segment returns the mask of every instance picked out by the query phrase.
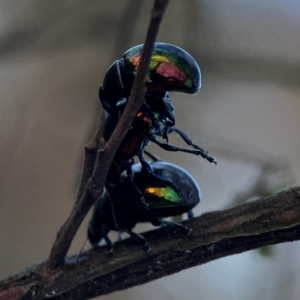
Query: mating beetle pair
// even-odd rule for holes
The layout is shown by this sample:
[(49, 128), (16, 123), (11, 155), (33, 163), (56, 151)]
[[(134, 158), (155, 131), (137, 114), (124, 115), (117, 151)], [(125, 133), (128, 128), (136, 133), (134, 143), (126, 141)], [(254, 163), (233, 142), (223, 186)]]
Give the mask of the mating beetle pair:
[[(195, 60), (187, 53), (183, 50), (173, 45), (162, 43), (156, 43), (154, 49), (150, 63), (150, 67), (147, 76), (146, 85), (147, 91), (145, 95), (145, 102), (138, 112), (130, 128), (122, 142), (114, 158), (107, 177), (106, 186), (109, 192), (112, 192), (119, 181), (122, 171), (127, 170), (128, 177), (132, 178), (132, 174), (131, 167), (133, 163), (133, 157), (137, 155), (144, 169), (150, 176), (158, 178), (174, 188), (179, 194), (180, 191), (171, 181), (156, 175), (143, 156), (143, 149), (151, 142), (153, 142), (165, 150), (170, 151), (179, 151), (199, 155), (211, 162), (216, 163), (213, 157), (209, 156), (203, 149), (193, 143), (191, 139), (182, 131), (174, 127), (175, 123), (174, 108), (169, 98), (168, 91), (179, 91), (193, 94), (199, 91), (201, 83), (201, 76), (199, 67)], [(104, 108), (109, 114), (105, 124), (103, 136), (104, 140), (108, 141), (120, 118), (128, 99), (136, 71), (140, 61), (142, 49), (142, 44), (125, 52), (122, 59), (115, 62), (109, 69), (106, 74), (99, 92), (100, 100)], [(177, 132), (187, 144), (193, 147), (192, 149), (180, 148), (168, 143), (168, 134), (172, 132)], [(136, 188), (136, 195), (146, 207), (146, 204), (138, 188)], [(167, 143), (161, 142), (155, 138), (160, 135)], [(132, 179), (131, 181), (133, 186), (135, 185)]]
[[(178, 208), (178, 213), (187, 212), (188, 206), (184, 206), (184, 211), (180, 211), (182, 198), (186, 193), (187, 187), (180, 185), (179, 177), (191, 178), (179, 171), (179, 167), (173, 167), (173, 173), (178, 170), (178, 178), (173, 178), (170, 174), (170, 164), (165, 162), (157, 167), (158, 162), (150, 164), (143, 156), (144, 148), (152, 141), (166, 151), (179, 151), (199, 155), (213, 163), (217, 161), (197, 145), (182, 131), (174, 127), (175, 123), (174, 108), (167, 93), (173, 91), (191, 94), (197, 93), (201, 85), (201, 74), (197, 63), (188, 53), (176, 46), (164, 43), (155, 43), (147, 75), (145, 101), (136, 116), (130, 128), (122, 142), (116, 154), (110, 167), (105, 185), (108, 193), (104, 196), (110, 199), (104, 201), (105, 209), (100, 214), (100, 208), (96, 206), (95, 212), (89, 227), (89, 240), (94, 245), (102, 236), (106, 241), (108, 245), (112, 245), (107, 236), (109, 230), (124, 230), (137, 240), (142, 239), (131, 231), (135, 224), (140, 221), (149, 221), (156, 225), (167, 222), (161, 218), (173, 215), (173, 211), (167, 204), (163, 208), (155, 206), (151, 207), (149, 196), (142, 183), (152, 189), (151, 184), (165, 189), (169, 189), (181, 199), (173, 205)], [(127, 103), (137, 69), (140, 61), (143, 45), (139, 45), (125, 52), (122, 58), (113, 63), (107, 72), (99, 91), (99, 96), (103, 107), (109, 114), (105, 124), (103, 135), (104, 140), (108, 141), (120, 118)], [(191, 148), (180, 148), (168, 143), (168, 134), (172, 132), (176, 132)], [(141, 166), (138, 171), (133, 167), (134, 161), (133, 156), (138, 156)], [(166, 199), (163, 193), (158, 196), (164, 204)], [(157, 141), (156, 136), (161, 136), (166, 142)], [(129, 204), (127, 197), (131, 199)], [(113, 208), (109, 209), (110, 204)]]

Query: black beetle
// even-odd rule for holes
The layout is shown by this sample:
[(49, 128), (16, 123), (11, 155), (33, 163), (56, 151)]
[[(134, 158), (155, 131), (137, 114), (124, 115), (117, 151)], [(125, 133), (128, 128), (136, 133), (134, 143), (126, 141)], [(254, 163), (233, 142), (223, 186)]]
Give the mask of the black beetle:
[[(177, 165), (162, 161), (155, 161), (150, 164), (154, 172), (158, 177), (149, 177), (147, 173), (143, 171), (141, 164), (136, 164), (132, 166), (134, 173), (134, 182), (141, 192), (148, 206), (146, 211), (141, 204), (133, 199), (135, 191), (132, 190), (132, 186), (128, 182), (128, 176), (123, 172), (122, 177), (113, 193), (104, 193), (95, 206), (93, 215), (88, 227), (88, 239), (93, 246), (97, 247), (100, 241), (104, 239), (108, 246), (108, 252), (112, 252), (113, 244), (107, 235), (111, 230), (127, 232), (135, 241), (143, 244), (148, 255), (150, 251), (149, 245), (142, 236), (137, 234), (132, 231), (136, 224), (140, 222), (151, 222), (154, 226), (159, 226), (163, 224), (174, 227), (189, 233), (190, 229), (179, 223), (170, 222), (163, 219), (164, 218), (189, 212), (200, 202), (201, 196), (200, 188), (192, 176), (185, 170)], [(175, 183), (181, 192), (180, 194), (170, 186), (166, 185), (164, 181), (160, 181), (159, 177), (166, 178)]]
[[(157, 42), (154, 46), (146, 81), (147, 94), (153, 94), (170, 91), (181, 92), (191, 94), (195, 94), (199, 92), (201, 85), (201, 76), (200, 69), (194, 58), (181, 48), (170, 44)], [(99, 91), (99, 97), (105, 110), (109, 113), (115, 113), (126, 101), (129, 96), (141, 57), (143, 45), (139, 45), (130, 49), (124, 53), (122, 59), (118, 60), (111, 65), (104, 78), (103, 83)]]
[[(106, 187), (111, 194), (120, 180), (121, 173), (126, 170), (133, 186), (131, 166), (134, 163), (133, 158), (137, 154), (142, 165), (146, 171), (154, 177), (158, 177), (143, 157), (143, 149), (152, 141), (165, 150), (170, 151), (179, 151), (199, 155), (211, 162), (216, 163), (213, 157), (209, 156), (206, 151), (195, 145), (192, 141), (185, 133), (178, 129), (173, 127), (175, 123), (174, 108), (169, 98), (168, 91), (177, 91), (194, 94), (199, 91), (201, 83), (201, 74), (197, 63), (188, 53), (176, 46), (164, 43), (155, 43), (146, 82), (147, 91), (145, 97), (145, 102), (138, 112), (130, 128), (120, 146), (115, 156), (107, 177)], [(143, 45), (139, 45), (134, 47), (126, 52), (121, 60), (116, 61), (109, 69), (106, 74), (99, 93), (103, 108), (110, 113), (106, 121), (103, 136), (104, 140), (108, 141), (119, 120), (127, 101), (140, 60)], [(179, 134), (187, 144), (195, 149), (190, 149), (180, 148), (168, 143), (168, 136), (173, 131)], [(135, 186), (136, 197), (141, 199), (141, 203), (145, 203), (138, 188)], [(157, 140), (155, 136), (162, 136), (167, 142), (164, 143)], [(176, 191), (176, 186), (166, 178), (165, 183), (171, 185)], [(176, 192), (180, 193), (179, 188)]]

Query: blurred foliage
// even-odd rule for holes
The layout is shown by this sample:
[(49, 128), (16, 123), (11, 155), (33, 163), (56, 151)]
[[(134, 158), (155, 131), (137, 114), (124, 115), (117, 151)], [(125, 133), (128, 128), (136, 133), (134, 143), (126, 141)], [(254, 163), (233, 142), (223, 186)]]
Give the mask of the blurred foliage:
[(257, 250), (259, 254), (265, 257), (270, 257), (274, 255), (273, 246), (264, 246), (266, 247), (262, 247)]

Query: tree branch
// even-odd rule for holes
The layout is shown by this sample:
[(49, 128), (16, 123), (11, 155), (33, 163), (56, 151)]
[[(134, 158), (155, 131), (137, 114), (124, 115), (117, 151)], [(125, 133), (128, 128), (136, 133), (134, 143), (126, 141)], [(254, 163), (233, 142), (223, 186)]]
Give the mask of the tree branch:
[(96, 162), (92, 175), (89, 179), (83, 192), (79, 190), (83, 194), (81, 198), (76, 204), (67, 220), (58, 232), (47, 263), (44, 270), (44, 277), (50, 282), (53, 278), (52, 274), (57, 272), (54, 270), (64, 265), (64, 260), (73, 239), (80, 225), (93, 204), (103, 192), (104, 185), (109, 168), (113, 158), (122, 141), (134, 119), (138, 110), (144, 102), (144, 96), (146, 76), (151, 57), (152, 52), (161, 21), (169, 0), (155, 0), (153, 8), (149, 27), (147, 33), (146, 39), (143, 50), (139, 67), (134, 82), (129, 99), (121, 118), (116, 127), (111, 137), (105, 146), (104, 150), (98, 150)]
[(46, 283), (43, 277), (43, 270), (45, 262), (28, 268), (19, 274), (4, 281), (0, 282), (0, 300), (31, 299), (75, 300), (91, 298), (151, 281), (187, 268), (203, 264), (216, 259), (264, 246), (296, 240), (300, 240), (300, 186), (276, 195), (241, 205), (227, 210), (207, 213), (185, 223), (193, 229), (189, 237), (170, 228), (162, 228), (148, 232), (144, 235), (152, 248), (150, 256), (146, 255), (144, 249), (129, 239), (115, 244), (113, 255), (106, 255), (104, 246), (98, 251), (93, 249), (83, 253), (79, 262), (75, 263), (75, 256), (69, 258), (63, 268), (55, 274), (53, 281)]
[(94, 166), (97, 158), (97, 150), (103, 146), (104, 146), (104, 142), (102, 146), (101, 143), (101, 138), (105, 123), (106, 118), (106, 114), (103, 108), (101, 111), (96, 131), (92, 140), (84, 149), (85, 153), (85, 155), (82, 173), (80, 182), (76, 199), (76, 205), (81, 200), (85, 192), (86, 187), (89, 179), (92, 175), (94, 170)]

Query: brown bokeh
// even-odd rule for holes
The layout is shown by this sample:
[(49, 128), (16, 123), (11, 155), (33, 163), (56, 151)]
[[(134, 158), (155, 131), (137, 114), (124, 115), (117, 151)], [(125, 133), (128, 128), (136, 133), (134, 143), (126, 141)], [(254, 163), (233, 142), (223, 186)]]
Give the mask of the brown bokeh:
[[(58, 229), (67, 217), (74, 203), (83, 157), (83, 147), (92, 136), (100, 106), (97, 96), (99, 86), (108, 66), (130, 47), (144, 41), (152, 1), (48, 1), (31, 0), (22, 2), (2, 1), (0, 5), (0, 74), (1, 78), (0, 131), (0, 279), (12, 275), (28, 265), (46, 259)], [(299, 121), (300, 97), (300, 6), (297, 0), (237, 1), (217, 1), (175, 0), (170, 2), (158, 39), (180, 46), (192, 54), (199, 63), (203, 76), (201, 92), (195, 96), (173, 93), (172, 100), (176, 108), (177, 126), (218, 159), (218, 166), (214, 166), (199, 158), (185, 154), (167, 153), (152, 145), (150, 149), (164, 159), (179, 164), (194, 175), (202, 189), (203, 201), (196, 209), (196, 214), (225, 207), (299, 183), (300, 157)], [(273, 247), (272, 256), (265, 257), (255, 251), (227, 258), (179, 273), (145, 285), (107, 296), (101, 299), (259, 299), (298, 299), (299, 289), (297, 285), (299, 275), (298, 242)], [(76, 237), (70, 252), (78, 250), (85, 236), (87, 219)], [(179, 138), (172, 136), (171, 143), (183, 145)], [(148, 227), (144, 225), (136, 229), (142, 231)]]

